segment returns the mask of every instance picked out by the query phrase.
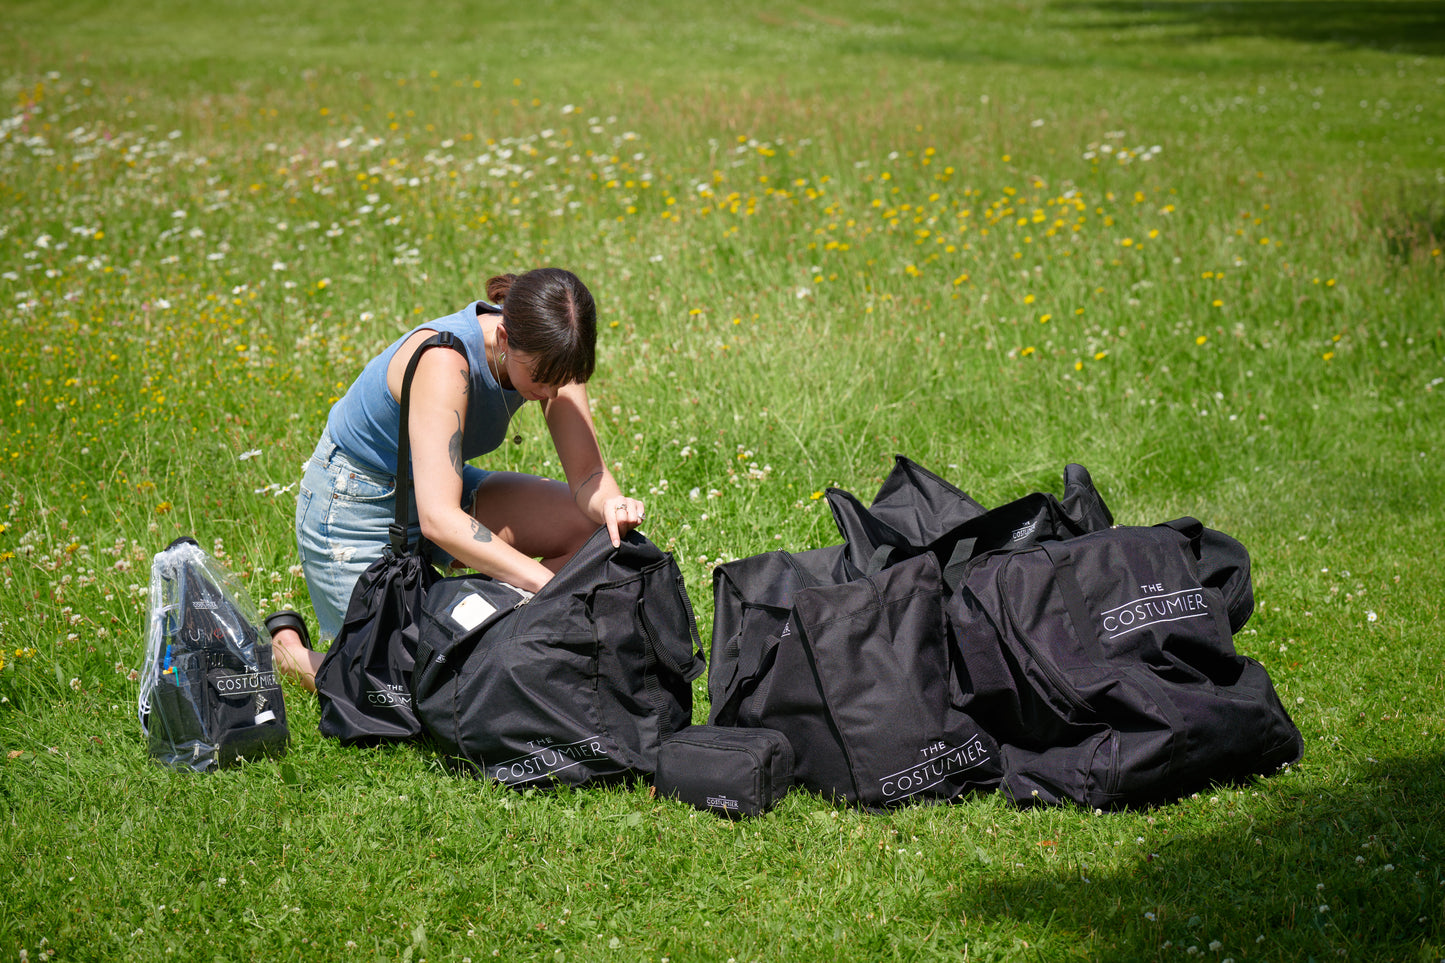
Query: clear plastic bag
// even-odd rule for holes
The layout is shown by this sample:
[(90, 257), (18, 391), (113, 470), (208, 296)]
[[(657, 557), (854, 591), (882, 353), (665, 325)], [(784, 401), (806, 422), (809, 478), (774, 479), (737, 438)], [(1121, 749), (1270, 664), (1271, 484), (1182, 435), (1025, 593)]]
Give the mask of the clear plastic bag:
[(153, 558), (150, 591), (150, 613), (138, 703), (139, 718), (154, 760), (176, 769), (206, 771), (259, 755), (283, 753), (289, 738), (282, 693), (274, 669), (271, 640), (261, 629), (254, 607), (234, 578), (189, 538), (178, 539)]

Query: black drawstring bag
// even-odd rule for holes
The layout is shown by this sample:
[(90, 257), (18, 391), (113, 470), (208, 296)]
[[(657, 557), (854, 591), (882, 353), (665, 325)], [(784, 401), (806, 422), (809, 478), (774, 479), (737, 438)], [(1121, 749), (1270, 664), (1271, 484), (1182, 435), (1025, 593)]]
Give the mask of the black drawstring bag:
[(405, 372), (400, 405), (394, 520), (389, 530), (390, 542), (382, 556), (363, 573), (353, 590), (339, 635), (325, 655), (315, 677), (321, 712), (319, 731), (348, 745), (414, 739), (423, 730), (413, 703), (411, 684), (416, 652), (402, 632), (415, 621), (428, 589), (441, 577), (427, 556), (428, 544), (423, 538), (413, 551), (407, 540), (410, 496), (409, 396), (415, 370), (424, 352), (433, 347), (453, 348), (452, 334), (443, 331), (425, 340), (412, 357)]
[(431, 589), (414, 630), (417, 663), (413, 683), (419, 717), (444, 753), (473, 772), (512, 787), (587, 784), (654, 775), (661, 744), (691, 723), (692, 681), (706, 669), (692, 609), (677, 562), (634, 530), (615, 548), (605, 527), (599, 529), (535, 596), (478, 574), (442, 579)]

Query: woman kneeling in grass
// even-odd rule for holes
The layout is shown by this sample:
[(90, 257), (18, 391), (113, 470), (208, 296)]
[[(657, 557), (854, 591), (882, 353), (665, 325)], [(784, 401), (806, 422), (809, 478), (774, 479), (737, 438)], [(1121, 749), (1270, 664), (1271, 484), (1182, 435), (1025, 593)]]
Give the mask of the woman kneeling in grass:
[[(427, 350), (418, 364), (410, 395), (409, 434), (413, 483), (410, 540), (425, 536), (437, 565), (462, 565), (532, 592), (539, 590), (602, 524), (608, 526), (614, 545), (643, 519), (643, 503), (624, 496), (603, 461), (584, 386), (595, 367), (596, 316), (592, 294), (573, 273), (551, 267), (490, 278), (486, 286), (487, 299), (413, 329), (369, 362), (343, 398), (335, 404), (299, 488), (295, 532), (321, 637), (335, 639), (358, 578), (385, 551), (395, 511), (395, 475), (408, 467), (396, 465), (401, 389), (407, 365), (426, 338), (444, 330), (455, 336), (453, 350)], [(465, 462), (496, 449), (504, 441), (512, 415), (528, 400), (540, 403), (567, 482), (520, 473), (482, 470)], [(313, 691), (322, 654), (313, 650), (303, 619), (287, 610), (267, 617), (277, 667)]]

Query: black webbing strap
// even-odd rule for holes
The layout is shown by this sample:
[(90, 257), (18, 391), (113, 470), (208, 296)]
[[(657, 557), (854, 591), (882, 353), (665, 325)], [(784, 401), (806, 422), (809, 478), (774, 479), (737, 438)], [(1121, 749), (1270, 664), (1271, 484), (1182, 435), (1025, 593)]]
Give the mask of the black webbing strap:
[(409, 361), (404, 376), (400, 400), (400, 415), (397, 446), (397, 464), (395, 478), (395, 505), (394, 518), (389, 530), (390, 542), (393, 550), (399, 555), (406, 551), (408, 526), (412, 484), (411, 477), (409, 427), (409, 403), (412, 382), (421, 357), (428, 350), (434, 347), (456, 348), (454, 336), (449, 332), (443, 331), (433, 335), (419, 346)]

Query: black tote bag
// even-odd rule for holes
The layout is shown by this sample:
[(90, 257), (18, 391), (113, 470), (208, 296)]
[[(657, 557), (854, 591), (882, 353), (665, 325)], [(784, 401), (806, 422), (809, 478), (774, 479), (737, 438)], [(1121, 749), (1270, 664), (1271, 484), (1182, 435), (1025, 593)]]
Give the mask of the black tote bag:
[(511, 787), (590, 784), (653, 776), (661, 744), (692, 721), (692, 681), (706, 669), (692, 609), (677, 562), (634, 530), (615, 548), (605, 527), (599, 529), (537, 595), (529, 597), (509, 585), (476, 575), (442, 579), (431, 589), (414, 630), (417, 660), (413, 683), (419, 717), (444, 754), (474, 773)]
[(428, 558), (425, 539), (412, 551), (407, 546), (407, 522), (410, 501), (409, 398), (414, 373), (423, 353), (433, 347), (453, 348), (452, 334), (443, 331), (426, 340), (413, 355), (405, 373), (401, 395), (394, 520), (389, 530), (390, 542), (379, 559), (363, 573), (353, 591), (338, 638), (325, 655), (315, 678), (321, 711), (319, 732), (346, 745), (409, 740), (423, 731), (413, 703), (411, 679), (416, 653), (403, 634), (415, 620), (428, 590), (441, 577)]
[(772, 672), (744, 706), (738, 724), (775, 729), (785, 734), (795, 750), (794, 777), (799, 785), (870, 808), (884, 808), (914, 801), (955, 799), (969, 792), (996, 789), (1002, 772), (998, 745), (973, 717), (959, 708), (966, 695), (949, 645), (938, 562), (926, 553), (852, 582), (799, 590), (789, 620), (770, 642), (776, 654)]
[(710, 724), (716, 726), (757, 725), (756, 721), (747, 722), (752, 696), (773, 669), (777, 636), (791, 614), (794, 595), (803, 588), (839, 584), (848, 580), (842, 545), (796, 553), (777, 551), (747, 557), (715, 567), (713, 574), (714, 612), (709, 680)]

